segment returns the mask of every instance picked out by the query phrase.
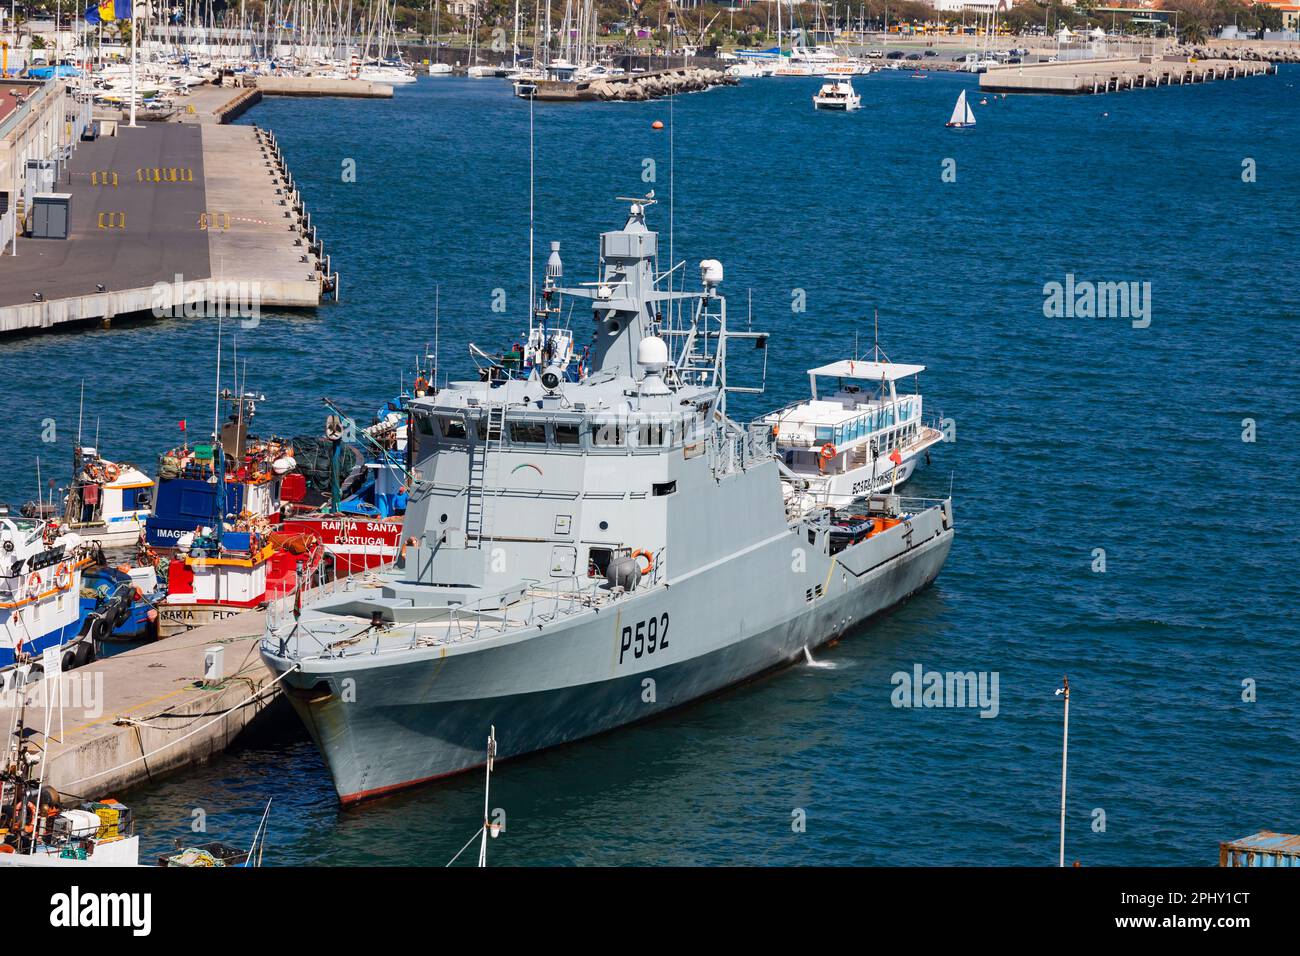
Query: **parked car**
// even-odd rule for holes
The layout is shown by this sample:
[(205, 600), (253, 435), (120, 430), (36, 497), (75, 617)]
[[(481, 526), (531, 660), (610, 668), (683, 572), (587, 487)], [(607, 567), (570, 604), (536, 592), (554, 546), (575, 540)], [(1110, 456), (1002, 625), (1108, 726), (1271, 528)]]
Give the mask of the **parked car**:
[(887, 58), (892, 60), (901, 59), (904, 57), (904, 53), (901, 51), (892, 51), (887, 54)]

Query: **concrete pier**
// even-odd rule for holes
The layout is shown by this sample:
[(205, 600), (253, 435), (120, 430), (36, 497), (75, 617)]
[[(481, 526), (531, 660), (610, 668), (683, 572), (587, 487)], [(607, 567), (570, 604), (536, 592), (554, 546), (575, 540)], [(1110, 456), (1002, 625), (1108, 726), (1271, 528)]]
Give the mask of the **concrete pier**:
[(374, 98), (392, 98), (393, 86), (364, 80), (306, 76), (259, 76), (254, 78), (257, 89), (266, 95), (299, 96), (324, 96)]
[[(26, 698), (25, 725), (44, 733), (47, 700), (52, 712), (45, 782), (63, 793), (88, 798), (110, 796), (171, 770), (203, 762), (224, 750), (280, 693), (256, 651), (266, 617), (262, 611), (246, 611), (219, 622), (71, 670), (62, 676), (62, 729), (51, 681), (42, 680), (3, 695), (3, 719), (12, 727), (22, 698)], [(220, 680), (204, 681), (205, 648), (222, 647), (223, 673)]]
[[(72, 194), (69, 239), (17, 239), (17, 255), (0, 256), (0, 333), (47, 328), (74, 320), (109, 320), (125, 314), (204, 314), (195, 308), (220, 308), (245, 318), (252, 307), (315, 307), (325, 292), (338, 288), (272, 135), (254, 128), (198, 123), (149, 123), (132, 130), (119, 124), (115, 134), (80, 144), (56, 190)], [(235, 97), (257, 91), (231, 90), (211, 108), (227, 111)]]
[(1274, 65), (1263, 61), (1217, 59), (1208, 60), (1176, 55), (1157, 55), (1128, 58), (1086, 59), (991, 67), (979, 77), (981, 92), (1068, 95), (1102, 93), (1239, 78), (1276, 72)]
[(261, 90), (239, 86), (220, 86), (204, 85), (193, 89), (176, 116), (177, 121), (182, 123), (223, 124), (231, 122), (262, 99)]

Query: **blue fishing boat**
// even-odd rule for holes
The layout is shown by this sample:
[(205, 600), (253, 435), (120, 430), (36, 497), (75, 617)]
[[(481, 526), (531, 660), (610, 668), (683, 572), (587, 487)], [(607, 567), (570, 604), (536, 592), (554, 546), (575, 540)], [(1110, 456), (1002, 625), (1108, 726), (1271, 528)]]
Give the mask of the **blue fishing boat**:
[(159, 587), (153, 566), (136, 567), (99, 565), (83, 572), (80, 600), (82, 619), (98, 622), (93, 634), (95, 641), (144, 641), (157, 639), (159, 615), (155, 605), (165, 598), (165, 592)]
[[(214, 514), (265, 526), (266, 531), (280, 521), (282, 479), (295, 469), (292, 444), (273, 437), (261, 441), (248, 433), (260, 396), (251, 393), (235, 394), (225, 388), (219, 397), (233, 407), (226, 422), (221, 426), (219, 442), (183, 443), (160, 457), (153, 513), (145, 522), (145, 543), (153, 552), (174, 550), (180, 537), (211, 528)], [(216, 481), (217, 443), (226, 463), (223, 480)]]

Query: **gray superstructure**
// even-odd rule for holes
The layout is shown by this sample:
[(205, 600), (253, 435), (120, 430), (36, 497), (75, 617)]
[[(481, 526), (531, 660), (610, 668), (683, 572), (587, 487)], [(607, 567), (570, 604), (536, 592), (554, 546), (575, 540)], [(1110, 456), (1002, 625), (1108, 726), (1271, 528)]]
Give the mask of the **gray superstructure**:
[[(670, 274), (657, 270), (657, 235), (644, 224), (647, 199), (632, 202), (625, 226), (601, 235), (601, 274), (597, 282), (561, 289), (559, 253), (553, 251), (542, 295), (530, 317), (530, 342), (552, 341), (515, 375), (489, 368), (483, 381), (457, 382), (413, 404), (412, 472), (402, 558), (372, 581), (349, 580), (296, 616), (283, 603), (271, 609), (262, 657), (278, 673), (330, 768), (341, 802), (350, 802), (480, 765), (488, 728), (495, 724), (499, 757), (519, 755), (641, 720), (793, 660), (932, 582), (946, 560), (953, 534), (950, 502), (883, 497), (856, 511), (875, 522), (868, 536), (835, 527), (832, 513), (788, 514), (781, 482), (798, 479), (774, 457), (774, 430), (763, 421), (741, 426), (726, 416), (728, 344), (767, 347), (766, 334), (728, 331), (719, 262), (702, 261), (700, 292), (670, 291)], [(555, 328), (563, 299), (589, 301), (594, 332), (587, 352), (572, 355), (568, 331)]]

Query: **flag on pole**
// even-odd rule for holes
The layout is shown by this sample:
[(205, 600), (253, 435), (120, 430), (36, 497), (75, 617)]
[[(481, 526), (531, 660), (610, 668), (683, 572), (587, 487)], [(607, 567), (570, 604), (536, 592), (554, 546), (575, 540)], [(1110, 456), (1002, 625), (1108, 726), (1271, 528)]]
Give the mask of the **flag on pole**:
[(132, 15), (131, 0), (103, 0), (88, 7), (85, 12), (84, 17), (87, 23), (99, 23), (130, 19)]
[(183, 433), (186, 429), (186, 420), (182, 419), (179, 423), (179, 428)]
[(896, 447), (889, 455), (889, 459), (897, 466), (901, 466), (902, 462), (901, 454)]

